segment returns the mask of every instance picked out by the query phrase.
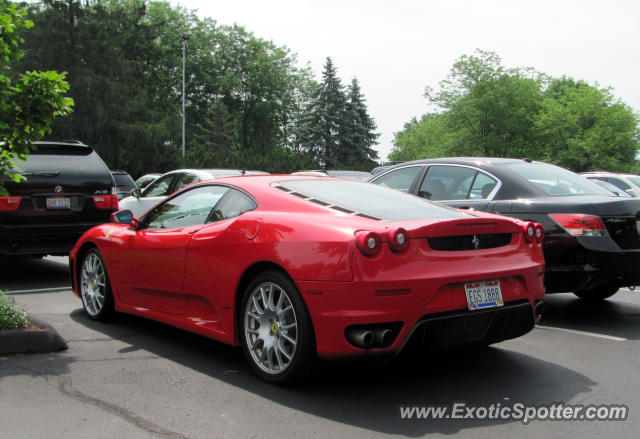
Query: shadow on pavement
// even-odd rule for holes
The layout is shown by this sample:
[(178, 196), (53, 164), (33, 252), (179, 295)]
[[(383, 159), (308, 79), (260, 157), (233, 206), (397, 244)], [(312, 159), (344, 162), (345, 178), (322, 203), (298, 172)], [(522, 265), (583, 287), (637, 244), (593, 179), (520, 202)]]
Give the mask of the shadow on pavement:
[(636, 296), (640, 298), (640, 294), (621, 291), (612, 297), (599, 303), (591, 303), (578, 298), (572, 294), (552, 294), (544, 297), (545, 310), (540, 325), (591, 332), (635, 340), (640, 339), (640, 301)]
[(464, 402), (469, 405), (488, 407), (492, 404), (511, 405), (517, 403), (537, 405), (570, 400), (582, 393), (587, 392), (596, 384), (588, 378), (567, 368), (526, 355), (498, 347), (475, 351), (452, 352), (425, 359), (400, 357), (389, 365), (381, 366), (358, 362), (342, 363), (319, 362), (307, 385), (289, 388), (276, 387), (263, 382), (252, 373), (240, 350), (191, 333), (133, 316), (119, 315), (115, 321), (107, 324), (90, 321), (79, 308), (71, 313), (71, 318), (77, 323), (129, 344), (121, 353), (143, 350), (175, 362), (200, 373), (235, 386), (287, 407), (333, 421), (377, 432), (417, 437), (433, 432), (451, 434), (470, 428), (515, 422), (511, 420), (446, 419), (442, 420), (403, 420), (400, 416), (400, 405), (450, 405), (454, 402)]
[(64, 257), (51, 257), (43, 258), (12, 256), (0, 256), (0, 290), (5, 290), (10, 291), (49, 288), (55, 288), (70, 287), (68, 268), (68, 258)]

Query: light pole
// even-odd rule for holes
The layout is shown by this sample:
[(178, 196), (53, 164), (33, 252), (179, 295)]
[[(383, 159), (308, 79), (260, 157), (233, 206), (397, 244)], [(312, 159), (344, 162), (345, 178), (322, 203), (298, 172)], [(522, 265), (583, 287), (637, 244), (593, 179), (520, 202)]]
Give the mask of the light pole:
[(190, 36), (189, 34), (183, 32), (182, 39), (182, 154), (183, 160), (185, 157), (185, 59), (186, 43)]

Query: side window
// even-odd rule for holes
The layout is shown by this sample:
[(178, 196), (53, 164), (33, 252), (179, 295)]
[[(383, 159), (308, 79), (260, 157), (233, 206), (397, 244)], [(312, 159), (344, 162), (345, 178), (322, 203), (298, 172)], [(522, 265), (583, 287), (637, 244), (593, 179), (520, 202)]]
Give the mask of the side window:
[(188, 191), (166, 201), (155, 208), (153, 212), (149, 214), (146, 223), (147, 229), (166, 229), (187, 227), (206, 223), (214, 207), (230, 189), (223, 186), (201, 186)]
[(472, 182), (473, 182), (477, 171), (473, 169), (465, 167), (445, 165), (434, 165), (430, 166), (419, 190), (418, 195), (423, 198), (436, 201), (443, 200), (459, 200), (468, 198)]
[(190, 184), (200, 181), (200, 179), (196, 176), (192, 174), (185, 173), (185, 174), (180, 175), (177, 179), (175, 187), (173, 191), (174, 193)]
[(241, 192), (230, 188), (229, 192), (228, 192), (215, 208), (206, 222), (212, 222), (235, 217), (240, 215), (245, 212), (255, 209), (257, 205), (253, 199)]
[(496, 180), (488, 175), (479, 171), (475, 179), (468, 198), (475, 199), (487, 199), (497, 184)]
[(623, 190), (631, 189), (631, 186), (627, 184), (627, 183), (620, 179), (611, 177), (606, 177), (606, 181), (607, 181), (612, 184)]
[(171, 174), (159, 178), (147, 187), (142, 193), (142, 197), (148, 197), (167, 196), (169, 195), (168, 191), (170, 190), (171, 184), (176, 174)]
[(392, 171), (371, 182), (376, 184), (405, 192), (408, 192), (414, 180), (423, 167), (421, 166), (411, 166)]

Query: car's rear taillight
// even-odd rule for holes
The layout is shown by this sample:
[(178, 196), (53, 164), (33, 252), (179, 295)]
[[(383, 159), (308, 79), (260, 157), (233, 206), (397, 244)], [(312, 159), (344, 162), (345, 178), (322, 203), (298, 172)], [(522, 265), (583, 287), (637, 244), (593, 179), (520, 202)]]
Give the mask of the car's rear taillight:
[(407, 233), (405, 229), (401, 228), (389, 231), (388, 236), (388, 240), (389, 246), (393, 252), (398, 253), (404, 251), (409, 245), (409, 238)]
[(528, 243), (534, 243), (541, 244), (544, 237), (544, 229), (542, 225), (538, 223), (528, 222), (524, 224), (523, 229), (525, 240)]
[(573, 236), (608, 236), (607, 230), (601, 218), (597, 216), (584, 214), (549, 214), (550, 217), (564, 229)]
[(536, 223), (534, 227), (535, 227), (535, 238), (537, 243), (542, 243), (542, 242), (544, 238), (544, 228), (541, 224), (537, 223)]
[(363, 255), (371, 257), (376, 255), (380, 251), (381, 247), (381, 240), (379, 235), (374, 232), (360, 231), (355, 233), (356, 239), (356, 244), (358, 248)]
[(0, 211), (10, 211), (17, 210), (20, 205), (22, 197), (18, 196), (11, 196), (7, 197), (0, 197)]
[(104, 210), (111, 210), (113, 209), (118, 210), (118, 202), (117, 195), (93, 195), (93, 198), (96, 208)]

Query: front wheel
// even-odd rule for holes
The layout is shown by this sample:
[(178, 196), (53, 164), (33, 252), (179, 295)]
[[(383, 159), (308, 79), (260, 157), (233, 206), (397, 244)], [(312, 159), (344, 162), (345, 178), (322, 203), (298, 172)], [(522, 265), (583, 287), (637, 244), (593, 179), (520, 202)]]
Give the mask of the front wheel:
[(592, 302), (596, 302), (601, 301), (605, 299), (614, 295), (618, 291), (619, 287), (613, 284), (604, 284), (597, 287), (591, 287), (578, 291), (574, 292), (574, 294), (584, 300)]
[(103, 321), (107, 320), (114, 314), (114, 305), (111, 287), (105, 264), (98, 250), (93, 248), (85, 253), (81, 263), (79, 280), (80, 288), (80, 293), (84, 309), (87, 314), (92, 320)]
[(289, 384), (300, 381), (308, 374), (315, 355), (315, 339), (309, 315), (296, 287), (291, 280), (278, 271), (267, 271), (257, 276), (249, 285), (245, 292), (242, 303), (240, 324), (241, 328), (241, 342), (244, 352), (252, 367), (263, 379), (272, 383)]

